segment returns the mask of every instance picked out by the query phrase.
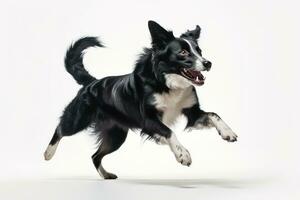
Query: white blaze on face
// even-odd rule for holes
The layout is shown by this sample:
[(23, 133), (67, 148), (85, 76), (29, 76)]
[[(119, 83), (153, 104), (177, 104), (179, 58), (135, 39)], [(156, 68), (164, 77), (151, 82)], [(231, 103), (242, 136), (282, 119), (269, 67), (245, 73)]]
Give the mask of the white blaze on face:
[(203, 66), (203, 62), (206, 60), (197, 52), (189, 41), (185, 39), (182, 39), (188, 44), (193, 55), (196, 56), (197, 59), (196, 62), (195, 68), (200, 71), (204, 71), (205, 69), (204, 64)]

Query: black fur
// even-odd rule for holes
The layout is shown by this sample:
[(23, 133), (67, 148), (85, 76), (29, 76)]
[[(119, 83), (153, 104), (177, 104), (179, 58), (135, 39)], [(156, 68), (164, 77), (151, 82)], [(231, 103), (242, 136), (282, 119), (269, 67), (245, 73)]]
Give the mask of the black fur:
[(49, 144), (51, 145), (55, 145), (56, 143), (60, 141), (61, 137), (61, 136), (58, 131), (57, 129), (56, 129), (54, 134)]
[(72, 45), (71, 45), (67, 51), (65, 59), (65, 65), (66, 69), (74, 78), (77, 82), (78, 84), (83, 85), (87, 85), (97, 79), (95, 78), (88, 73), (84, 68), (82, 61), (82, 52), (89, 47), (97, 46), (99, 47), (103, 47), (103, 45), (94, 37), (84, 37), (86, 38), (82, 38)]
[[(79, 84), (83, 85), (77, 95), (65, 109), (55, 133), (50, 143), (53, 145), (63, 137), (73, 135), (91, 126), (99, 137), (99, 148), (92, 157), (94, 165), (98, 169), (102, 167), (101, 162), (104, 156), (115, 151), (122, 145), (126, 138), (129, 129), (137, 129), (152, 139), (154, 134), (158, 134), (163, 137), (169, 138), (172, 132), (166, 125), (161, 122), (162, 112), (156, 109), (153, 103), (153, 94), (158, 93), (168, 93), (170, 90), (166, 84), (165, 75), (171, 73), (180, 75), (181, 67), (192, 68), (196, 62), (193, 56), (186, 57), (179, 54), (182, 49), (189, 49), (188, 45), (182, 38), (190, 40), (200, 55), (202, 54), (197, 42), (200, 32), (199, 26), (193, 31), (188, 31), (179, 38), (175, 38), (172, 32), (166, 30), (153, 21), (149, 21), (149, 27), (152, 39), (152, 47), (144, 50), (137, 60), (135, 68), (133, 72), (125, 75), (108, 77), (98, 80), (89, 74), (84, 68), (82, 61), (82, 53), (86, 48), (96, 46), (103, 47), (100, 41), (93, 37), (89, 37), (81, 38), (68, 49), (65, 59), (65, 66), (67, 70)], [(208, 126), (209, 122), (204, 111), (200, 110), (198, 101), (193, 107), (183, 110), (182, 113), (187, 116), (188, 120), (187, 128), (193, 126), (200, 117), (203, 121), (203, 124)], [(117, 178), (114, 174), (107, 172), (103, 173), (104, 178)]]

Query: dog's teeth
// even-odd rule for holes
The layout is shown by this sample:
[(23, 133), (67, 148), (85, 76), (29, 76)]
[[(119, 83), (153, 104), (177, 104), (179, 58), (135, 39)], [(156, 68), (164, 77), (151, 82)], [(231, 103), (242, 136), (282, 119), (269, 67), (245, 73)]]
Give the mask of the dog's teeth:
[(207, 78), (203, 76), (203, 80), (205, 80)]
[(184, 68), (184, 70), (183, 68), (184, 72), (188, 71)]
[(199, 80), (198, 75), (196, 78), (197, 83)]

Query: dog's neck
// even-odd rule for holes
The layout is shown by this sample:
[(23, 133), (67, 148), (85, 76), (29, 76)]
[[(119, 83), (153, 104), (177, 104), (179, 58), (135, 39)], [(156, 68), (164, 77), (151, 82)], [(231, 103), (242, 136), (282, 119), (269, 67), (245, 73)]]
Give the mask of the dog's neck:
[(184, 90), (191, 87), (192, 85), (188, 80), (181, 76), (176, 74), (165, 74), (165, 84), (169, 89), (174, 90)]

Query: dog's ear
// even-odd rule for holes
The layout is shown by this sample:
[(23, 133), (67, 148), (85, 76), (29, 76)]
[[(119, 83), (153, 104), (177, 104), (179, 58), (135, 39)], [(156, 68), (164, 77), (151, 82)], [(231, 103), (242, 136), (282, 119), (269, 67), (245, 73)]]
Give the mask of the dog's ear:
[(172, 31), (168, 31), (166, 30), (157, 23), (153, 21), (148, 21), (148, 25), (152, 40), (152, 45), (155, 47), (161, 48), (165, 47), (166, 44), (171, 41), (175, 39), (174, 35), (173, 35)]
[(201, 29), (199, 25), (198, 26), (197, 24), (195, 29), (190, 31), (188, 29), (187, 32), (183, 33), (180, 37), (182, 38), (183, 37), (187, 37), (192, 38), (196, 40), (198, 39), (200, 35)]

